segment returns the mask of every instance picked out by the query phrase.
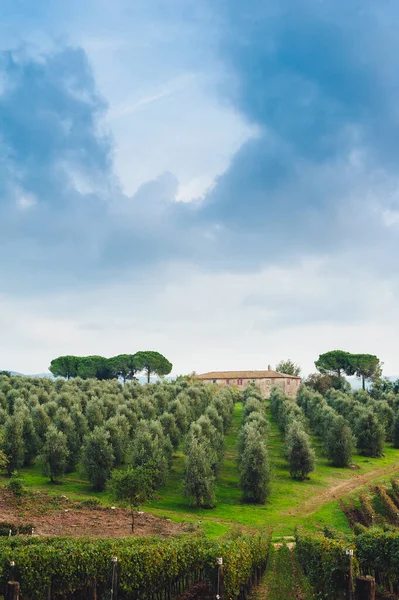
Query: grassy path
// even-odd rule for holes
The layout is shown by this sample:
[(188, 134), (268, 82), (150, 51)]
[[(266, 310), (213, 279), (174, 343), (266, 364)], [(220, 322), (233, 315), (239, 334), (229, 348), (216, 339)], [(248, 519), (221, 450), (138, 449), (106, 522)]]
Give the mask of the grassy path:
[(251, 594), (250, 600), (314, 600), (314, 593), (299, 564), (296, 558), (295, 551), (291, 551), (285, 545), (280, 548), (276, 548), (272, 549), (263, 581)]

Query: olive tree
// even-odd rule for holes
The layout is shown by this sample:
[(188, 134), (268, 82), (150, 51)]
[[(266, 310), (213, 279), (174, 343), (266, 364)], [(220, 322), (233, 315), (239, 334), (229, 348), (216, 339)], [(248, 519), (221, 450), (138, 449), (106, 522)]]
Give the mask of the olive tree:
[(112, 447), (110, 443), (110, 436), (108, 431), (101, 427), (96, 426), (92, 433), (87, 436), (83, 449), (82, 464), (88, 478), (94, 489), (98, 491), (104, 490), (106, 482), (110, 475), (114, 462), (114, 456)]
[(153, 479), (151, 471), (144, 467), (138, 467), (134, 469), (130, 468), (126, 470), (113, 470), (110, 482), (110, 487), (116, 500), (128, 503), (131, 514), (131, 531), (134, 532), (135, 522), (135, 514), (138, 510), (140, 505), (147, 501), (151, 496), (153, 492)]
[(325, 443), (327, 452), (327, 455), (333, 466), (338, 467), (348, 467), (351, 462), (355, 441), (350, 428), (342, 416), (336, 416), (330, 423), (326, 437)]
[(255, 424), (248, 423), (243, 427), (246, 429), (245, 440), (240, 458), (240, 484), (243, 494), (243, 500), (247, 502), (251, 502), (263, 505), (270, 493), (270, 483), (271, 477), (269, 457), (265, 439)]
[(297, 478), (302, 480), (306, 478), (310, 472), (314, 471), (315, 455), (310, 443), (309, 437), (300, 424), (294, 422), (289, 425), (286, 437), (286, 456), (289, 463), (290, 473), (293, 478)]
[(196, 437), (193, 436), (187, 451), (185, 467), (184, 484), (184, 493), (186, 497), (190, 499), (192, 505), (197, 508), (213, 508), (215, 501), (215, 477), (209, 457), (210, 453), (209, 444), (201, 441)]
[(57, 429), (54, 425), (50, 425), (47, 432), (44, 445), (43, 445), (41, 457), (43, 468), (43, 474), (50, 477), (51, 483), (54, 483), (56, 479), (62, 477), (65, 472), (66, 465), (69, 452), (68, 453), (67, 440), (65, 434)]

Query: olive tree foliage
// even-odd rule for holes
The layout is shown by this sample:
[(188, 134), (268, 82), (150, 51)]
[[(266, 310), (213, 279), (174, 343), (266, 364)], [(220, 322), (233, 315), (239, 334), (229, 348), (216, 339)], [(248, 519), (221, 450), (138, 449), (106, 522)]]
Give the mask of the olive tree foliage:
[(268, 424), (265, 411), (265, 402), (257, 388), (253, 386), (249, 386), (243, 396), (244, 404), (242, 414), (242, 426), (238, 438), (237, 446), (238, 450), (238, 465), (240, 480), (240, 486), (243, 496), (243, 501), (260, 504), (264, 504), (270, 493), (271, 473), (267, 446)]
[(394, 420), (393, 429), (393, 447), (395, 448), (399, 448), (399, 412), (397, 412)]
[(247, 423), (244, 427), (242, 450), (239, 463), (240, 483), (240, 487), (243, 493), (243, 501), (250, 502), (258, 504), (264, 504), (270, 493), (271, 474), (269, 456), (265, 439), (256, 423)]
[(352, 457), (356, 441), (348, 424), (342, 416), (335, 416), (331, 423), (326, 435), (326, 439), (325, 444), (328, 457), (333, 466), (342, 468), (350, 465), (352, 461)]
[(294, 401), (283, 394), (281, 390), (274, 388), (271, 393), (270, 402), (271, 411), (280, 429), (285, 434), (285, 441), (286, 457), (288, 461), (290, 473), (293, 478), (301, 479), (305, 479), (314, 468), (315, 455), (311, 445), (309, 437), (305, 429), (307, 424), (304, 412), (300, 406)]
[(131, 463), (134, 468), (141, 467), (145, 467), (151, 470), (153, 479), (155, 489), (164, 485), (171, 461), (172, 453), (172, 446), (170, 440), (164, 435), (162, 427), (159, 421), (147, 422), (141, 421), (137, 429), (132, 445), (132, 459)]
[(2, 442), (2, 449), (7, 459), (7, 472), (10, 477), (14, 471), (18, 471), (24, 464), (25, 448), (23, 438), (23, 421), (20, 414), (15, 414), (8, 417), (7, 418), (4, 425), (4, 430)]
[(168, 436), (171, 442), (174, 449), (177, 448), (181, 439), (181, 433), (177, 425), (175, 417), (172, 413), (165, 412), (160, 416), (159, 420), (162, 426), (165, 436)]
[(89, 481), (92, 485), (94, 490), (101, 491), (105, 489), (106, 482), (110, 475), (114, 462), (114, 455), (112, 447), (109, 440), (110, 436), (108, 431), (101, 427), (96, 426), (92, 433), (87, 436), (83, 450), (82, 464)]
[(355, 430), (357, 441), (357, 446), (359, 453), (369, 457), (379, 457), (383, 455), (385, 436), (384, 428), (379, 422), (375, 414), (371, 410), (365, 409), (361, 412), (360, 412), (355, 424)]
[[(67, 453), (64, 469), (65, 473), (82, 468), (94, 488), (103, 489), (112, 469), (121, 466), (134, 469), (141, 467), (149, 473), (155, 489), (162, 486), (171, 467), (173, 450), (183, 442), (192, 424), (197, 421), (199, 435), (212, 438), (208, 458), (212, 459), (212, 471), (215, 476), (223, 450), (223, 437), (230, 421), (234, 402), (234, 394), (228, 390), (215, 393), (210, 387), (196, 382), (161, 382), (143, 386), (134, 381), (126, 381), (125, 385), (116, 380), (84, 379), (78, 376), (55, 380), (10, 376), (0, 376), (0, 460), (2, 455), (8, 464), (2, 463), (9, 474), (43, 456), (49, 449), (48, 433), (54, 428), (65, 437)], [(60, 476), (52, 469), (55, 478)]]
[(308, 388), (306, 385), (302, 384), (299, 389), (297, 399), (299, 404), (304, 412), (313, 430), (320, 438), (324, 446), (328, 458), (333, 466), (340, 467), (348, 467), (351, 462), (352, 455), (356, 441), (349, 425), (345, 418), (341, 416), (330, 406), (322, 395)]
[(201, 442), (198, 438), (193, 437), (187, 450), (184, 480), (184, 495), (190, 500), (190, 504), (197, 508), (212, 508), (215, 503), (215, 498), (216, 478), (209, 459), (210, 452), (209, 443), (206, 441)]
[(357, 440), (357, 448), (359, 453), (371, 457), (377, 457), (382, 456), (384, 447), (385, 439), (392, 439), (393, 433), (393, 411), (387, 402), (374, 400), (365, 392), (359, 392), (352, 394), (344, 394), (338, 391), (331, 391), (325, 396), (330, 406), (331, 406), (347, 420)]
[(50, 477), (52, 483), (64, 475), (67, 463), (68, 454), (69, 454), (66, 435), (61, 431), (58, 430), (54, 425), (50, 425), (47, 431), (46, 436), (41, 455), (43, 470), (43, 474)]
[(184, 482), (184, 493), (193, 506), (207, 508), (214, 506), (215, 496), (216, 477), (223, 457), (223, 433), (230, 423), (234, 406), (234, 392), (228, 389), (216, 392), (203, 415), (191, 424), (186, 441), (186, 456)]
[(281, 360), (277, 365), (275, 369), (278, 372), (289, 375), (296, 376), (300, 376), (301, 374), (301, 368), (298, 364), (294, 363), (291, 359), (286, 359), (288, 360)]
[(273, 388), (270, 397), (270, 410), (278, 425), (282, 433), (286, 434), (291, 423), (300, 423), (304, 428), (306, 423), (305, 416), (299, 405), (292, 399), (284, 395), (284, 393), (278, 388)]
[(285, 449), (286, 455), (289, 465), (290, 474), (293, 478), (297, 478), (303, 480), (314, 470), (315, 458), (315, 454), (310, 444), (309, 437), (302, 427), (301, 424), (292, 422), (288, 429), (285, 441)]

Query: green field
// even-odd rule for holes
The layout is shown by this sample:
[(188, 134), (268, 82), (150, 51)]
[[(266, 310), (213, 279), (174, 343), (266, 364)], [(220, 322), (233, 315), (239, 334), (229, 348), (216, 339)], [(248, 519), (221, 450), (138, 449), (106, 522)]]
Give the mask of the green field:
[[(355, 456), (356, 469), (337, 469), (330, 466), (322, 454), (319, 441), (313, 438), (317, 456), (316, 468), (308, 480), (302, 482), (291, 479), (284, 456), (284, 441), (269, 412), (270, 425), (269, 446), (273, 475), (271, 496), (265, 506), (241, 504), (236, 465), (236, 442), (241, 420), (242, 406), (239, 402), (235, 406), (232, 424), (226, 437), (225, 456), (218, 482), (216, 508), (211, 510), (190, 508), (182, 492), (182, 478), (184, 466), (184, 457), (182, 453), (175, 453), (173, 466), (166, 485), (152, 502), (144, 507), (146, 511), (178, 521), (201, 522), (200, 526), (208, 535), (215, 537), (224, 533), (233, 526), (247, 530), (271, 526), (275, 536), (291, 535), (296, 525), (301, 524), (312, 530), (325, 523), (332, 525), (343, 531), (349, 532), (348, 522), (339, 507), (339, 498), (352, 494), (374, 482), (387, 480), (399, 471), (399, 450), (386, 446), (384, 458), (372, 459)], [(41, 473), (39, 465), (21, 471), (28, 487), (47, 490), (52, 493), (82, 497), (95, 497), (105, 504), (114, 503), (106, 492), (94, 493), (81, 475), (75, 473), (67, 475), (61, 484), (51, 485)]]

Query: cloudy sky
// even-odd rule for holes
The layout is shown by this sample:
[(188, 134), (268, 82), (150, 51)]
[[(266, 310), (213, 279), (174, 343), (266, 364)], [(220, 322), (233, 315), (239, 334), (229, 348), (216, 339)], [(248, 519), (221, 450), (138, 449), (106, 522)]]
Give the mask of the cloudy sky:
[(399, 8), (392, 0), (70, 0), (0, 0), (0, 367), (29, 373), (45, 371), (53, 357), (62, 354), (114, 354), (147, 349), (159, 350), (174, 363), (174, 373), (239, 368), (262, 369), (288, 356), (301, 364), (305, 373), (314, 370), (313, 362), (321, 352), (336, 348), (380, 355), (386, 374), (399, 374), (398, 265), (399, 219)]

